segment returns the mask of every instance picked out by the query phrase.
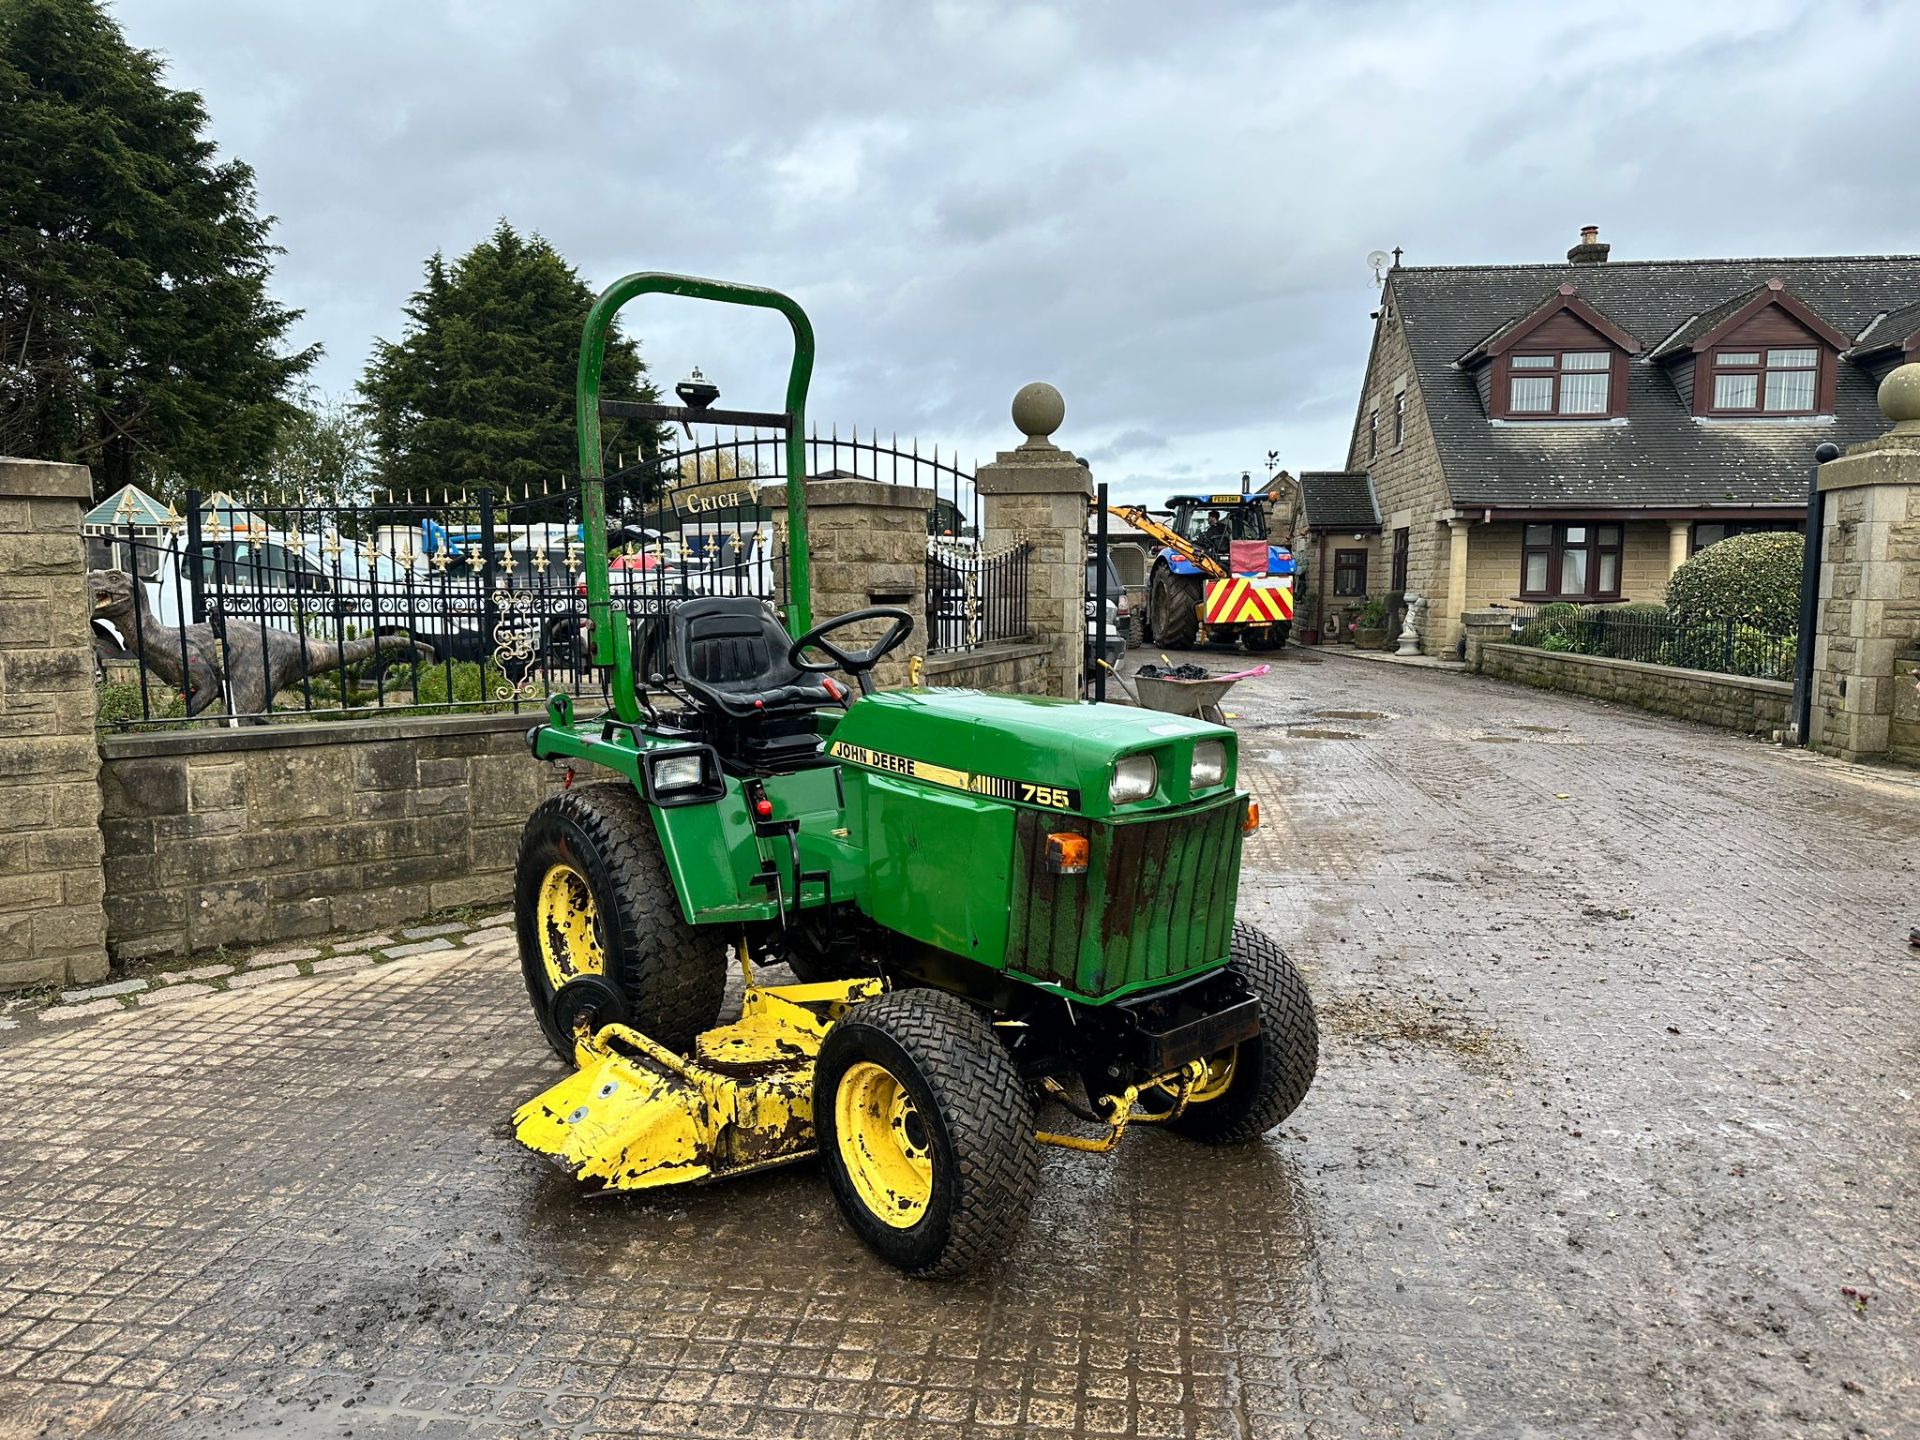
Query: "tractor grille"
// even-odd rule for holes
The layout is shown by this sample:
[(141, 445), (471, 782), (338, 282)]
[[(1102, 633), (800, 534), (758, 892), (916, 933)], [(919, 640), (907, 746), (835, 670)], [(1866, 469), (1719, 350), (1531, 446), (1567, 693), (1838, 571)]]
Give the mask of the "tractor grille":
[[(1245, 798), (1232, 795), (1207, 807), (1171, 817), (1108, 824), (1023, 809), (1017, 822), (1007, 959), (1008, 968), (1091, 997), (1178, 975), (1227, 956), (1237, 891)], [(1089, 872), (1083, 876), (1060, 876), (1046, 868), (1046, 836), (1050, 831), (1083, 833), (1089, 840)]]

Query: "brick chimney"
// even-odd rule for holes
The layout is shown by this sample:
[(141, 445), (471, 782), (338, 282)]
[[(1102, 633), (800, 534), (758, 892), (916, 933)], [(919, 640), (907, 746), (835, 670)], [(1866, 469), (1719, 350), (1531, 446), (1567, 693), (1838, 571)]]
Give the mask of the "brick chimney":
[(1567, 251), (1566, 257), (1569, 262), (1575, 264), (1597, 264), (1606, 262), (1611, 246), (1598, 240), (1598, 228), (1595, 224), (1581, 227), (1579, 243)]

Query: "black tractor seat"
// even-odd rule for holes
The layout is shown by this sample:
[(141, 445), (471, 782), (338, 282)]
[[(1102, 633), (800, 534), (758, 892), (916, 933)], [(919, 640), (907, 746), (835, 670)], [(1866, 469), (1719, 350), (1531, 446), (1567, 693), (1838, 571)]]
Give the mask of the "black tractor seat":
[(769, 604), (750, 597), (711, 597), (687, 601), (670, 614), (668, 647), (676, 680), (711, 724), (721, 759), (752, 770), (796, 769), (819, 760), (822, 744), (814, 717), (819, 708), (844, 705), (851, 691), (829, 676), (801, 671), (788, 659), (792, 643)]

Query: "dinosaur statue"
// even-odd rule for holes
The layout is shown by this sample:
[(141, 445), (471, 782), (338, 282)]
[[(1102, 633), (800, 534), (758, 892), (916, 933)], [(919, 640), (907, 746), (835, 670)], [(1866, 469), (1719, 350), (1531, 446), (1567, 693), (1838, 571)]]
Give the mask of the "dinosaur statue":
[(225, 665), (221, 663), (221, 644), (212, 625), (165, 626), (154, 616), (143, 591), (126, 572), (115, 569), (90, 572), (87, 577), (92, 619), (111, 622), (147, 669), (180, 690), (186, 699), (188, 716), (197, 715), (222, 699), (224, 690), (230, 690), (228, 713), (237, 716), (264, 713), (269, 698), (311, 676), (361, 661), (383, 652), (412, 653), (431, 663), (436, 657), (431, 647), (401, 634), (382, 634), (337, 643), (249, 622), (226, 620)]

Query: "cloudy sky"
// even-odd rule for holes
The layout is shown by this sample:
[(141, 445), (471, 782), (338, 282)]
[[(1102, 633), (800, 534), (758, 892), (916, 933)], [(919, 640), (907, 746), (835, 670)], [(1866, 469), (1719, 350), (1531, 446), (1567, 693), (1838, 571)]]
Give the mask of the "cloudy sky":
[[(1559, 259), (1583, 223), (1599, 223), (1616, 259), (1920, 251), (1920, 129), (1912, 121), (1920, 5), (1753, 0), (1642, 4), (1224, 3), (1115, 0), (1081, 3), (622, 3), (600, 0), (119, 0), (128, 38), (169, 56), (172, 82), (204, 92), (219, 144), (255, 166), (263, 208), (279, 216), (277, 290), (307, 313), (300, 339), (325, 344), (320, 385), (347, 393), (436, 248), (464, 251), (500, 218), (547, 235), (596, 288), (634, 268), (679, 270), (768, 284), (800, 297), (820, 336), (814, 418), (919, 437), (982, 459), (1015, 440), (1005, 407), (1020, 383), (1050, 379), (1068, 399), (1060, 442), (1091, 458), (1098, 476), (1142, 500), (1260, 470), (1271, 448), (1292, 471), (1342, 464), (1376, 301), (1366, 253), (1402, 245), (1409, 265)], [(654, 300), (629, 321), (658, 377), (670, 383), (698, 362), (737, 405), (777, 407), (784, 359), (781, 321)]]

